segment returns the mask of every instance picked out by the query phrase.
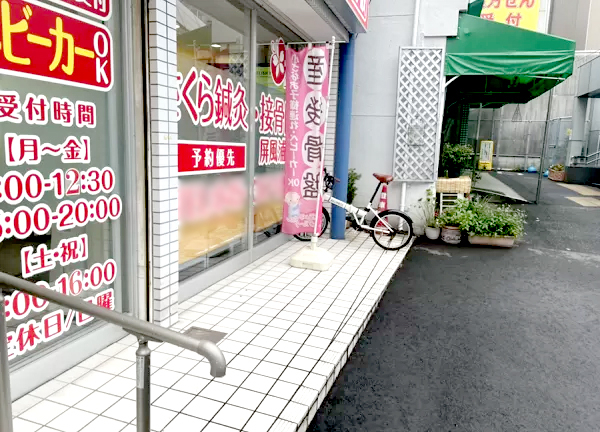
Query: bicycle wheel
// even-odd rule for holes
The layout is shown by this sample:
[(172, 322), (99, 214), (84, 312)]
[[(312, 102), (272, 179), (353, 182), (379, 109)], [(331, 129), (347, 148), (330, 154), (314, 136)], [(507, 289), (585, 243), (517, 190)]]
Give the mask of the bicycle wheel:
[[(327, 229), (330, 222), (330, 216), (327, 210), (323, 207), (322, 210), (322, 223), (321, 232), (319, 233), (319, 237), (320, 237), (324, 234)], [(310, 241), (310, 240), (312, 236), (312, 232), (308, 233), (303, 233), (294, 235), (295, 238), (301, 241)]]
[[(395, 210), (387, 210), (378, 214), (379, 217), (374, 217), (371, 222), (370, 227), (372, 228), (371, 235), (376, 244), (382, 248), (388, 250), (397, 250), (407, 245), (413, 236), (412, 220), (407, 215)], [(380, 220), (384, 221), (389, 225), (393, 231), (386, 227)]]

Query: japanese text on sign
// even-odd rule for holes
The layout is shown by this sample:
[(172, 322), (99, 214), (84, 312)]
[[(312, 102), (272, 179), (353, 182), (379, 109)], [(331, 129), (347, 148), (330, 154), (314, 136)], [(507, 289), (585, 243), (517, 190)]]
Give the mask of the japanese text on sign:
[(255, 121), (259, 122), (258, 130), (261, 135), (259, 139), (259, 154), (258, 165), (261, 166), (277, 164), (283, 164), (285, 159), (285, 102), (282, 98), (276, 97), (274, 98), (270, 95), (263, 92), (261, 94), (259, 105), (256, 109), (255, 117)]
[[(66, 164), (91, 164), (91, 139), (85, 135), (74, 135), (72, 131), (66, 131), (67, 137), (61, 142), (49, 143), (40, 135), (35, 133), (19, 134), (9, 131), (4, 133), (0, 147), (5, 152), (3, 161), (9, 167), (18, 168), (5, 170), (0, 176), (0, 202), (17, 207), (0, 211), (0, 242), (10, 239), (25, 240), (34, 235), (42, 236), (52, 233), (52, 238), (58, 234), (59, 240), (53, 245), (31, 241), (20, 250), (21, 278), (31, 278), (70, 265), (86, 266), (92, 246), (86, 233), (65, 238), (61, 234), (94, 222), (102, 223), (119, 219), (123, 205), (121, 198), (115, 194), (89, 199), (79, 197), (85, 195), (112, 194), (116, 184), (115, 172), (109, 167), (91, 167), (84, 169), (74, 167), (58, 168), (49, 173), (43, 159), (61, 157), (57, 161)], [(91, 322), (92, 318), (72, 310), (57, 310), (44, 314), (49, 303), (19, 291), (4, 298), (7, 320), (26, 320), (30, 314), (35, 314), (31, 319), (16, 326), (16, 330), (8, 333), (6, 341), (10, 360), (33, 350), (42, 343), (54, 340), (72, 328), (72, 323), (81, 326)], [(52, 124), (66, 128), (97, 128), (96, 105), (92, 102), (44, 96), (29, 93), (24, 96), (12, 90), (0, 90), (0, 125), (25, 124), (33, 127), (42, 126), (38, 133), (44, 133), (43, 126)], [(97, 263), (88, 268), (61, 274), (51, 285), (43, 281), (36, 282), (39, 286), (68, 295), (88, 294), (84, 300), (109, 309), (115, 309), (114, 289), (108, 287), (117, 278), (117, 263), (111, 258), (102, 263)], [(61, 201), (51, 207), (42, 201), (47, 194)], [(27, 167), (34, 164), (35, 168), (20, 172), (19, 167)], [(24, 202), (37, 203), (33, 208), (26, 206)], [(6, 50), (3, 43), (0, 48)]]
[[(233, 130), (242, 129), (248, 132), (248, 116), (249, 110), (246, 100), (246, 90), (240, 82), (235, 85), (230, 78), (225, 79), (218, 75), (214, 79), (204, 70), (199, 71), (193, 66), (185, 77), (179, 72), (177, 76), (178, 83), (177, 102), (178, 106), (183, 105), (194, 125), (200, 125), (204, 127), (213, 126), (218, 129)], [(182, 112), (178, 107), (177, 119), (181, 119)]]
[(0, 40), (0, 73), (59, 83), (102, 91), (109, 91), (113, 86), (112, 37), (108, 29), (101, 25), (51, 7), (34, 0), (0, 0), (0, 21), (2, 29)]
[(287, 77), (288, 107), (289, 116), (286, 123), (289, 144), (285, 150), (285, 196), (283, 232), (287, 234), (304, 233), (321, 224), (321, 211), (317, 212), (317, 200), (322, 199), (320, 191), (322, 163), (324, 159), (325, 139), (325, 129), (328, 106), (329, 84), (329, 53), (326, 47), (305, 48), (298, 52), (290, 49), (288, 53)]
[(219, 172), (225, 172), (244, 171), (246, 168), (246, 148), (245, 144), (231, 143), (223, 143), (192, 141), (180, 141), (178, 147), (178, 163), (179, 175), (205, 174)]
[(51, 0), (53, 2), (83, 13), (92, 17), (98, 18), (105, 21), (109, 20), (112, 12), (112, 7), (111, 0)]
[(538, 31), (538, 24), (541, 0), (485, 0), (480, 17), (484, 19), (534, 31)]

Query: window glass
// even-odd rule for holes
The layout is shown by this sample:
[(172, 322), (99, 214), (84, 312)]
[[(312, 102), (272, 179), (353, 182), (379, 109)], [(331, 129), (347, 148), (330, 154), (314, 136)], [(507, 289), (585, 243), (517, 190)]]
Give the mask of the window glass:
[[(121, 311), (129, 310), (128, 296), (121, 282), (124, 274), (132, 268), (122, 257), (124, 222), (121, 214), (128, 212), (123, 207), (124, 157), (123, 132), (125, 91), (122, 87), (120, 13), (120, 2), (112, 2), (111, 18), (103, 23), (81, 12), (71, 11), (52, 5), (15, 0), (1, 2), (3, 25), (5, 17), (16, 29), (4, 37), (0, 54), (0, 234), (0, 271), (34, 281), (47, 288), (84, 299), (100, 306)], [(17, 292), (5, 296), (9, 356), (11, 365), (44, 351), (83, 330), (99, 323), (91, 318)]]
[(177, 0), (179, 96), (179, 219), (180, 225), (179, 246), (180, 280), (184, 280), (247, 249), (249, 180), (247, 173), (247, 147), (249, 123), (252, 117), (248, 107), (248, 72), (245, 66), (248, 58), (248, 33), (250, 17), (248, 12), (226, 1), (202, 0)]
[(256, 106), (258, 115), (255, 133), (255, 174), (254, 221), (255, 243), (259, 243), (280, 232), (283, 213), (283, 188), (285, 141), (285, 111), (286, 99), (285, 76), (285, 44), (283, 39), (269, 32), (263, 27), (259, 25), (259, 42), (257, 46)]

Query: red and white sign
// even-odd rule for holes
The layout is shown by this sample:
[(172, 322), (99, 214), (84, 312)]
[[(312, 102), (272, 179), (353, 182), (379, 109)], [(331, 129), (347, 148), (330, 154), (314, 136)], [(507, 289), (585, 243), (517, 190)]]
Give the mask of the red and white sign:
[(212, 126), (219, 129), (236, 130), (241, 127), (244, 131), (248, 131), (248, 123), (247, 119), (249, 110), (246, 100), (246, 90), (239, 81), (235, 86), (230, 78), (224, 79), (220, 74), (213, 78), (208, 72), (191, 67), (184, 79), (182, 74), (178, 72), (177, 79), (178, 83), (177, 100), (178, 109), (177, 120), (181, 119), (182, 114), (179, 106), (183, 104), (194, 125), (199, 125), (203, 127)]
[(369, 0), (347, 0), (348, 5), (349, 5), (365, 30), (369, 29), (368, 28), (369, 8)]
[(0, 74), (12, 75), (101, 91), (109, 91), (113, 84), (113, 61), (112, 36), (108, 29), (102, 25), (33, 0), (2, 0), (0, 4), (1, 25)]
[(319, 190), (325, 146), (326, 119), (328, 106), (327, 101), (329, 90), (329, 50), (325, 47), (304, 48), (298, 52), (292, 49), (287, 51), (287, 108), (286, 135), (288, 140), (285, 151), (285, 199), (282, 231), (287, 234), (312, 233), (316, 225), (319, 232), (322, 221), (321, 213), (322, 197)]
[(271, 48), (272, 54), (270, 60), (270, 64), (271, 74), (273, 81), (277, 86), (281, 86), (285, 80), (285, 61), (286, 49), (285, 44), (282, 38), (280, 38), (276, 41), (271, 41)]
[(109, 21), (112, 11), (111, 0), (51, 0), (53, 2), (66, 7), (83, 13), (89, 16), (105, 21)]
[(246, 145), (239, 143), (205, 142), (200, 141), (180, 141), (178, 144), (178, 165), (179, 175), (190, 175), (242, 171), (246, 171)]

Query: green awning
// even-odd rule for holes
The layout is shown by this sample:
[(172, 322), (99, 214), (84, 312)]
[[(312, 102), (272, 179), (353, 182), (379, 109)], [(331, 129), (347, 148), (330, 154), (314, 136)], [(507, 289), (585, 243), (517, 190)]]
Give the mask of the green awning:
[(524, 103), (540, 95), (561, 82), (572, 74), (575, 55), (575, 42), (562, 38), (518, 28), (486, 20), (467, 14), (460, 14), (458, 36), (448, 38), (447, 45), (445, 70), (446, 76), (460, 76), (457, 80), (449, 85), (448, 93), (460, 93), (461, 103), (476, 104), (482, 103), (488, 107), (497, 107), (509, 103)]

